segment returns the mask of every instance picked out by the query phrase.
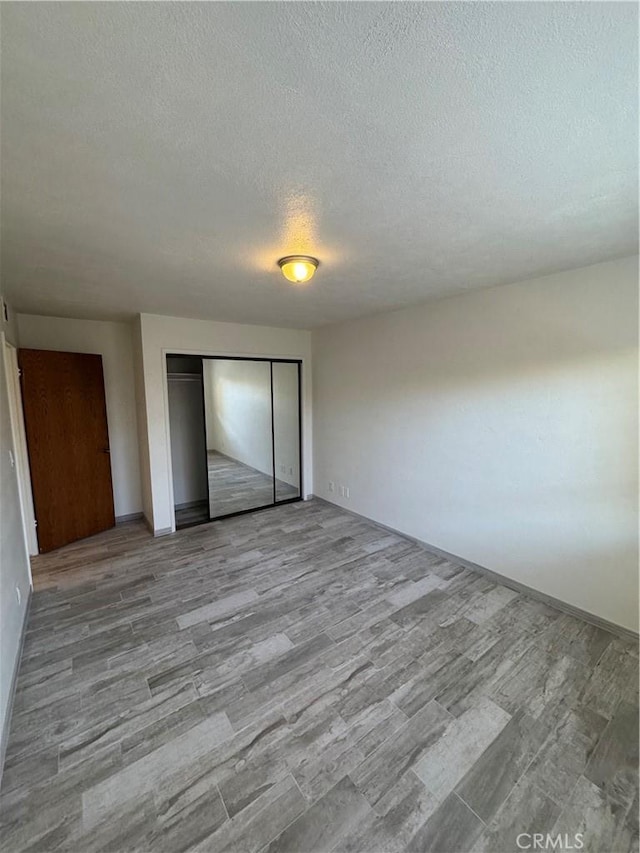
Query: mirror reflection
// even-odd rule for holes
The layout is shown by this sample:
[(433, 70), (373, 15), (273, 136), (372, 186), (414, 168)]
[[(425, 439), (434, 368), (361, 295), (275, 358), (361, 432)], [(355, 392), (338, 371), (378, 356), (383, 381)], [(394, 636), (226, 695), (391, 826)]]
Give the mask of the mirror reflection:
[(223, 359), (203, 359), (203, 372), (210, 518), (214, 518), (273, 504), (274, 500), (270, 362)]
[(273, 411), (275, 467), (275, 487), (276, 501), (290, 500), (300, 496), (300, 473), (299, 469), (300, 457), (299, 402), (298, 363), (273, 362)]

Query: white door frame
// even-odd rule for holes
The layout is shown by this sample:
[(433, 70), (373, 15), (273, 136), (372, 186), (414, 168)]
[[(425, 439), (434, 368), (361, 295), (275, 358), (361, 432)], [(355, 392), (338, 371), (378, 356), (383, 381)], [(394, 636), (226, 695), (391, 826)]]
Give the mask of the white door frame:
[(17, 353), (17, 348), (3, 338), (3, 352), (7, 385), (11, 426), (20, 501), (22, 512), (23, 532), (28, 553), (33, 556), (39, 553), (27, 446)]

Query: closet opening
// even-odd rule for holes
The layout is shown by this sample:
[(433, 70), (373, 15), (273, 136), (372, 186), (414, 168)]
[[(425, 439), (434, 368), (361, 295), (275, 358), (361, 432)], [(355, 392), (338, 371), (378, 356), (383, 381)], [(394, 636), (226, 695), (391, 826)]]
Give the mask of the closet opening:
[(301, 361), (297, 360), (190, 355), (167, 355), (168, 395), (176, 529), (237, 515), (302, 499)]

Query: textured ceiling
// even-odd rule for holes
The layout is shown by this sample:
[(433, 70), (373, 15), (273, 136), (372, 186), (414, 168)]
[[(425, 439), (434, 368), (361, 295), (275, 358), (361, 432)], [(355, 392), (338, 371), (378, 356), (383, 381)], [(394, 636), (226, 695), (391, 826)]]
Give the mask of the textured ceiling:
[[(146, 312), (307, 328), (419, 302), (445, 294), (517, 280), (636, 252), (637, 9), (635, 3), (2, 3), (2, 7), (2, 273), (6, 295), (20, 311), (80, 317), (114, 317)], [(294, 288), (275, 267), (279, 256), (302, 251), (317, 255), (322, 263), (311, 284)]]

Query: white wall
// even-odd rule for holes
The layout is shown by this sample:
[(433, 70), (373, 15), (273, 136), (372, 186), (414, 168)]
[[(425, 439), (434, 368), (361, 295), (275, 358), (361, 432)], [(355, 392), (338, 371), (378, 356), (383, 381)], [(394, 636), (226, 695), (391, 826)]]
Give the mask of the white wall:
[[(638, 258), (628, 258), (530, 281), (471, 293), (368, 319), (322, 329), (313, 333), (315, 493), (380, 522), (625, 627), (638, 629), (638, 519), (637, 515), (638, 427)], [(349, 500), (328, 491), (329, 480), (350, 487)]]
[(35, 517), (26, 434), (18, 357), (18, 347), (5, 340), (4, 354), (10, 418), (15, 459), (15, 464), (27, 551), (30, 556), (39, 554), (39, 550), (36, 529)]
[(131, 324), (136, 414), (142, 510), (145, 519), (149, 528), (154, 530), (153, 517), (153, 505), (151, 489), (149, 435), (147, 417), (142, 336), (141, 318), (139, 315)]
[(304, 495), (312, 493), (311, 354), (311, 335), (307, 331), (206, 321), (144, 314), (140, 316), (145, 405), (149, 454), (149, 472), (148, 487), (152, 503), (152, 516), (146, 514), (158, 534), (175, 528), (168, 419), (166, 368), (166, 353), (177, 353), (295, 358), (303, 361), (303, 453)]
[(103, 362), (115, 512), (116, 517), (139, 513), (142, 509), (135, 395), (132, 325), (116, 322), (80, 320), (19, 314), (18, 319), (20, 346), (25, 348), (101, 354)]
[(269, 362), (204, 359), (203, 372), (206, 419), (207, 449), (218, 451), (269, 476), (273, 474), (272, 430), (271, 409), (271, 379)]
[[(15, 456), (12, 437), (4, 359), (4, 338), (17, 345), (15, 326), (0, 319), (0, 551), (0, 738), (0, 771), (8, 734), (9, 708), (13, 678), (19, 662), (20, 643), (27, 607), (31, 582), (30, 565), (24, 535), (16, 469), (11, 465), (11, 456)], [(16, 590), (20, 591), (20, 603), (17, 599)]]

